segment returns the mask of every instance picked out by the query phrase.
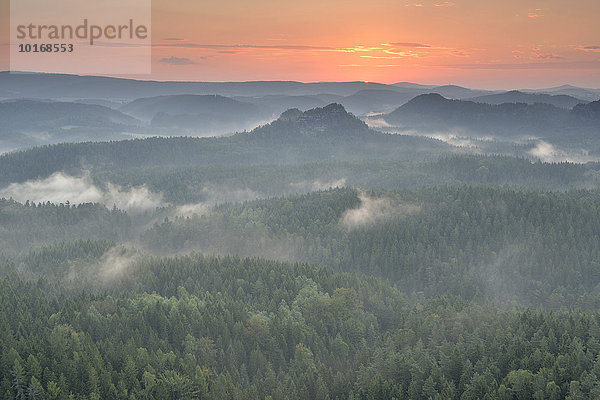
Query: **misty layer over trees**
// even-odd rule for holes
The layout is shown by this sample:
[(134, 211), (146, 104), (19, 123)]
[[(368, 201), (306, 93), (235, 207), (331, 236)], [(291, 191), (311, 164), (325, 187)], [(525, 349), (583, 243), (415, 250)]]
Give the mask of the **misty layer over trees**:
[(0, 140), (5, 152), (0, 157), (0, 399), (600, 399), (600, 135), (599, 92), (565, 86), (541, 91), (486, 92), (451, 86), (434, 87), (410, 84), (258, 82), (236, 83), (162, 83), (75, 76), (0, 73)]

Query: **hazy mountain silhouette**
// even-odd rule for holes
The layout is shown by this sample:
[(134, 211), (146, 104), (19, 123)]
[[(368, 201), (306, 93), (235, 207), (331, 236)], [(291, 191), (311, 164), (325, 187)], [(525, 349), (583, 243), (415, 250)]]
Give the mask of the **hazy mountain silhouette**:
[(247, 118), (256, 116), (259, 112), (258, 107), (252, 104), (243, 102), (219, 95), (173, 95), (171, 96), (161, 96), (137, 99), (120, 107), (120, 111), (144, 120), (151, 120), (159, 113), (163, 113), (171, 115), (201, 115), (226, 116), (230, 117), (234, 115)]
[(451, 146), (438, 140), (423, 137), (387, 134), (369, 129), (365, 123), (346, 111), (339, 103), (303, 112), (297, 109), (286, 110), (277, 120), (246, 133), (239, 133), (233, 136), (204, 138), (184, 137), (154, 138), (92, 143), (68, 143), (11, 153), (0, 156), (0, 169), (3, 173), (0, 181), (7, 182), (48, 176), (57, 170), (76, 174), (83, 162), (90, 170), (112, 170), (122, 168), (164, 166), (239, 165), (265, 165), (296, 164), (326, 160), (372, 160), (377, 159), (400, 160), (422, 160), (456, 150)]
[(250, 97), (246, 96), (241, 96), (233, 97), (237, 100), (244, 102), (253, 104), (260, 108), (261, 112), (266, 118), (268, 117), (275, 118), (283, 112), (292, 108), (297, 108), (302, 110), (306, 110), (317, 107), (321, 107), (333, 102), (342, 97), (342, 96), (331, 95), (324, 99), (317, 95), (267, 95), (265, 96), (254, 96)]
[(119, 110), (140, 119), (151, 122), (152, 127), (166, 129), (166, 134), (215, 134), (220, 135), (253, 128), (263, 119), (260, 108), (253, 104), (218, 95), (186, 95), (161, 96), (137, 99), (121, 107)]
[(5, 151), (22, 147), (69, 141), (109, 140), (129, 138), (131, 136), (121, 132), (134, 130), (142, 123), (138, 120), (115, 110), (103, 106), (63, 102), (26, 100), (0, 101), (0, 150)]
[(389, 114), (383, 116), (386, 122), (392, 125), (424, 130), (441, 130), (460, 129), (477, 136), (533, 136), (538, 137), (559, 132), (568, 127), (577, 126), (578, 122), (568, 109), (559, 108), (549, 104), (504, 103), (499, 105), (494, 105), (469, 101), (447, 99), (438, 94), (427, 94), (418, 96)]
[[(600, 121), (600, 100), (598, 100), (585, 104), (580, 104), (574, 107), (572, 113), (578, 116), (589, 119), (596, 120)], [(600, 125), (599, 127), (598, 127), (600, 132)]]
[(534, 89), (523, 89), (522, 92), (535, 93), (543, 93), (555, 95), (567, 95), (575, 97), (584, 100), (588, 101), (592, 101), (597, 100), (600, 95), (600, 89), (583, 88), (570, 85), (562, 85), (562, 86), (540, 89), (532, 90)]
[[(385, 84), (373, 82), (318, 82), (274, 81), (220, 82), (149, 81), (99, 76), (85, 76), (62, 74), (28, 73), (10, 72), (0, 72), (0, 98), (26, 98), (65, 99), (70, 100), (91, 98), (102, 99), (131, 100), (146, 97), (186, 94), (196, 94), (200, 95), (215, 94), (229, 97), (242, 96), (260, 97), (274, 95), (299, 96), (332, 95), (346, 97), (363, 90), (391, 90), (416, 95), (435, 91), (452, 98), (472, 97), (493, 93), (488, 91), (474, 90), (453, 85), (443, 86), (422, 85), (410, 83)], [(338, 101), (330, 98), (325, 101)]]
[(333, 103), (323, 107), (316, 108), (303, 112), (297, 109), (291, 109), (286, 111), (276, 120), (269, 124), (255, 129), (251, 133), (255, 135), (270, 135), (274, 134), (279, 135), (306, 136), (353, 136), (369, 134), (373, 133), (364, 122), (345, 110), (341, 104)]
[(496, 105), (506, 103), (524, 103), (528, 104), (543, 103), (550, 104), (554, 106), (569, 109), (580, 103), (586, 103), (587, 101), (568, 95), (554, 95), (538, 93), (527, 93), (515, 90), (503, 93), (481, 96), (466, 99), (468, 100), (480, 103), (494, 104)]
[(424, 90), (428, 90), (432, 89), (436, 87), (436, 85), (425, 85), (409, 82), (399, 82), (392, 84), (393, 86), (405, 89), (413, 89)]
[(371, 112), (380, 112), (392, 110), (412, 99), (415, 95), (414, 91), (400, 91), (385, 89), (365, 89), (344, 98), (339, 101), (350, 111), (357, 114), (363, 114)]
[(484, 90), (476, 90), (454, 85), (435, 86), (426, 92), (432, 93), (436, 93), (448, 98), (459, 99), (463, 99), (471, 97), (480, 96), (494, 93), (495, 92)]
[(0, 72), (0, 98), (14, 98), (75, 99), (88, 98), (92, 96), (96, 99), (127, 99), (131, 100), (144, 97), (186, 94), (216, 94), (224, 96), (255, 96), (284, 95), (299, 96), (329, 94), (340, 96), (348, 96), (364, 89), (397, 89), (394, 85), (366, 82), (319, 82), (307, 83), (291, 81), (212, 82), (152, 81), (148, 81), (98, 76), (84, 76), (61, 74), (28, 73)]
[[(74, 124), (57, 121), (54, 125), (48, 121), (41, 127), (35, 118), (13, 116), (21, 121), (20, 133), (5, 127), (2, 131), (6, 141), (11, 134), (11, 144), (0, 149), (15, 148), (34, 144), (53, 143), (60, 137), (65, 141), (88, 140), (104, 140), (126, 137), (120, 133), (126, 130), (135, 134), (168, 136), (181, 135), (207, 136), (228, 134), (239, 131), (248, 131), (275, 118), (287, 109), (307, 110), (317, 108), (328, 108), (328, 103), (338, 103), (357, 115), (386, 112), (398, 108), (383, 117), (387, 123), (404, 129), (441, 130), (462, 129), (476, 136), (502, 136), (535, 137), (564, 134), (574, 138), (580, 133), (587, 135), (598, 130), (593, 118), (581, 116), (594, 113), (586, 108), (577, 108), (577, 112), (571, 113), (566, 108), (574, 105), (579, 99), (598, 98), (595, 90), (566, 86), (535, 91), (514, 91), (502, 93), (470, 89), (454, 85), (434, 86), (402, 82), (390, 85), (368, 82), (321, 82), (307, 83), (287, 81), (227, 82), (162, 82), (103, 77), (52, 74), (0, 72), (0, 98), (66, 99), (90, 107), (101, 105), (119, 109), (117, 114), (109, 114), (107, 107), (79, 115), (83, 109), (76, 109), (66, 112), (70, 118), (88, 120)], [(284, 129), (312, 134), (320, 130), (334, 132), (322, 121), (306, 128), (294, 123)], [(348, 118), (348, 125), (339, 129), (348, 132), (361, 132), (364, 127), (360, 128)], [(563, 92), (575, 92), (578, 96), (567, 96)], [(448, 98), (477, 100), (473, 101), (448, 100)], [(136, 119), (124, 119), (123, 112)], [(138, 119), (143, 120), (146, 125), (141, 129)], [(15, 122), (9, 118), (6, 127)], [(28, 139), (25, 130), (33, 137)]]

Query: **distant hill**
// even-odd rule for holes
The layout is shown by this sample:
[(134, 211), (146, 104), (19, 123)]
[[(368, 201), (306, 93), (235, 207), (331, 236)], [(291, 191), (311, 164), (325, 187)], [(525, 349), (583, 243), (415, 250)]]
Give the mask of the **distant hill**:
[(229, 97), (236, 96), (257, 96), (282, 95), (301, 96), (327, 94), (339, 96), (348, 96), (360, 90), (367, 89), (396, 89), (396, 86), (370, 82), (319, 82), (307, 83), (291, 81), (212, 82), (149, 81), (97, 76), (84, 76), (61, 74), (27, 73), (4, 72), (0, 72), (0, 98), (29, 98), (62, 99), (72, 100), (92, 97), (98, 99), (127, 99), (131, 100), (144, 97), (186, 94), (216, 94)]
[(323, 98), (317, 95), (268, 95), (264, 96), (238, 96), (233, 98), (235, 99), (244, 102), (253, 104), (259, 107), (265, 117), (274, 117), (291, 108), (297, 108), (302, 110), (306, 110), (317, 107), (322, 107), (343, 97), (342, 96), (330, 95)]
[(486, 95), (494, 93), (495, 92), (484, 90), (476, 90), (463, 87), (455, 85), (445, 85), (441, 86), (436, 86), (426, 91), (429, 93), (436, 93), (448, 98), (457, 99), (463, 99), (471, 97)]
[(120, 107), (120, 111), (145, 121), (150, 121), (153, 128), (166, 128), (166, 134), (213, 134), (220, 135), (253, 128), (263, 119), (260, 108), (253, 104), (218, 95), (193, 95), (185, 94), (181, 95), (161, 96), (137, 99)]
[(250, 133), (254, 135), (269, 135), (273, 134), (280, 135), (307, 136), (345, 136), (343, 137), (371, 134), (373, 133), (365, 123), (353, 115), (347, 112), (341, 104), (333, 103), (323, 107), (316, 108), (303, 112), (297, 109), (290, 109), (283, 113), (278, 119), (267, 125), (258, 128)]
[(350, 111), (357, 114), (363, 114), (371, 112), (382, 112), (391, 110), (407, 102), (415, 96), (414, 91), (400, 91), (384, 89), (364, 89), (350, 96), (347, 96), (339, 101)]
[[(579, 104), (573, 108), (573, 114), (585, 118), (600, 121), (600, 99), (586, 104)], [(600, 131), (600, 126), (598, 126), (598, 130)]]
[(0, 150), (5, 151), (23, 147), (70, 141), (99, 140), (109, 140), (129, 138), (131, 136), (122, 134), (123, 131), (130, 131), (140, 125), (140, 121), (113, 109), (98, 105), (63, 102), (26, 100), (0, 101)]
[(393, 84), (393, 86), (405, 89), (412, 89), (427, 90), (432, 89), (436, 87), (436, 85), (425, 85), (409, 82), (398, 82)]
[(588, 102), (569, 95), (554, 95), (538, 93), (527, 93), (515, 90), (503, 93), (481, 96), (470, 98), (468, 100), (480, 103), (494, 104), (495, 105), (506, 103), (521, 103), (530, 104), (541, 103), (550, 104), (557, 107), (570, 109), (578, 104)]
[(134, 125), (139, 124), (137, 119), (107, 107), (98, 105), (64, 102), (25, 100), (17, 100), (15, 101), (6, 101), (0, 102), (0, 119), (4, 128), (60, 127), (67, 123), (71, 125), (78, 124), (89, 126), (103, 126), (107, 124)]
[(571, 96), (588, 101), (593, 101), (597, 100), (600, 96), (600, 89), (583, 88), (570, 85), (564, 85), (550, 88), (531, 90), (533, 89), (523, 89), (522, 92), (533, 93), (543, 93), (555, 95), (567, 95)]
[(257, 115), (259, 111), (258, 107), (252, 104), (243, 102), (219, 95), (192, 95), (184, 94), (182, 95), (161, 96), (137, 99), (120, 107), (120, 111), (140, 119), (147, 120), (151, 120), (159, 113), (163, 113), (171, 115), (187, 115), (226, 116), (231, 118), (232, 116), (248, 118)]
[(443, 153), (455, 151), (453, 147), (438, 140), (421, 137), (385, 134), (371, 130), (365, 124), (338, 104), (331, 104), (325, 107), (312, 109), (305, 112), (295, 109), (288, 110), (272, 123), (257, 128), (250, 132), (225, 137), (197, 138), (188, 137), (156, 138), (94, 143), (71, 143), (42, 147), (7, 154), (0, 156), (0, 185), (48, 176), (57, 171), (75, 174), (80, 173), (82, 164), (92, 171), (169, 166), (188, 166), (221, 165), (229, 167), (235, 165), (290, 165), (323, 160), (365, 160), (378, 159), (401, 160), (420, 160), (436, 157)]
[(120, 101), (101, 99), (77, 99), (72, 101), (72, 102), (77, 103), (87, 104), (98, 105), (104, 106), (109, 108), (116, 109), (120, 108), (126, 102)]
[(545, 104), (506, 103), (498, 105), (479, 103), (471, 101), (453, 100), (447, 99), (438, 94), (427, 94), (418, 96), (389, 114), (383, 116), (386, 122), (392, 125), (427, 130), (441, 130), (462, 129), (467, 134), (475, 134), (475, 136), (530, 136), (539, 137), (547, 135), (560, 133), (568, 127), (574, 127), (579, 125), (577, 120), (568, 110)]

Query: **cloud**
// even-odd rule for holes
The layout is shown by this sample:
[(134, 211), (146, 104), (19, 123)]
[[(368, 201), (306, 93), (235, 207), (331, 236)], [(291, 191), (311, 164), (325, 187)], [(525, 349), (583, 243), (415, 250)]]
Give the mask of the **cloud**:
[(543, 51), (543, 46), (535, 46), (530, 50), (526, 51), (520, 50), (513, 50), (512, 53), (516, 59), (544, 60), (545, 59), (565, 59), (565, 57), (552, 53)]
[(330, 50), (328, 51), (340, 50), (339, 48), (324, 46), (298, 45), (270, 45), (248, 44), (213, 44), (191, 43), (157, 43), (152, 45), (152, 47), (186, 48), (203, 49), (246, 49), (287, 50)]
[(537, 8), (533, 11), (528, 13), (527, 16), (529, 18), (539, 18), (545, 16), (542, 14), (542, 10), (541, 8)]
[[(460, 134), (450, 133), (433, 133), (429, 134), (425, 134), (424, 136), (430, 137), (447, 143), (453, 146), (471, 149), (475, 150), (479, 148), (475, 141), (465, 136), (461, 136)], [(489, 140), (491, 139), (484, 138), (479, 140)]]
[(551, 53), (543, 53), (539, 52), (541, 53), (536, 53), (535, 57), (538, 59), (564, 59), (566, 58), (559, 55)]
[(171, 37), (167, 37), (169, 38), (165, 38), (162, 40), (171, 41), (183, 41), (187, 40), (183, 38)]
[(598, 161), (598, 157), (590, 156), (588, 151), (583, 149), (577, 150), (570, 150), (562, 149), (544, 141), (540, 140), (536, 144), (532, 149), (528, 151), (528, 154), (545, 162), (563, 162), (584, 163), (592, 161)]
[(437, 65), (438, 68), (457, 69), (457, 70), (470, 69), (475, 70), (479, 69), (484, 70), (510, 70), (533, 69), (600, 69), (600, 61), (571, 61), (567, 62), (540, 62), (518, 63), (484, 63), (462, 64), (453, 64)]
[(381, 59), (401, 59), (405, 57), (405, 56), (409, 56), (413, 57), (417, 56), (416, 54), (406, 53), (405, 53), (400, 56), (377, 56), (363, 55), (359, 56), (362, 58)]
[(203, 202), (186, 204), (175, 207), (168, 215), (172, 217), (190, 217), (196, 215), (208, 215), (215, 205), (225, 203), (238, 203), (257, 199), (265, 196), (255, 191), (248, 188), (236, 188), (225, 186), (206, 185), (201, 191), (205, 199)]
[[(176, 41), (173, 43), (153, 43), (152, 48), (187, 49), (193, 49), (214, 50), (215, 53), (234, 54), (242, 52), (246, 50), (264, 50), (269, 51), (272, 56), (273, 50), (292, 51), (320, 51), (329, 52), (352, 53), (383, 51), (383, 47), (368, 47), (362, 46), (340, 47), (325, 46), (272, 44), (274, 45), (246, 44), (207, 44), (186, 42), (182, 43)], [(99, 45), (122, 47), (138, 47), (138, 44), (120, 43), (99, 43)], [(160, 62), (168, 62), (178, 57), (162, 58)]]
[(590, 45), (592, 46), (583, 46), (575, 47), (575, 50), (583, 51), (588, 52), (600, 52), (600, 46), (594, 45)]
[(136, 249), (119, 245), (110, 248), (97, 261), (90, 263), (73, 263), (69, 271), (67, 278), (70, 282), (88, 283), (94, 286), (101, 286), (113, 283), (119, 278), (123, 278), (136, 261), (140, 260), (142, 256)]
[(134, 250), (120, 246), (115, 246), (108, 250), (102, 257), (97, 266), (98, 277), (105, 283), (111, 282), (123, 276), (127, 271), (141, 256)]
[(342, 227), (348, 230), (371, 226), (378, 223), (391, 219), (409, 215), (414, 215), (420, 211), (420, 206), (409, 204), (401, 204), (396, 202), (389, 198), (374, 198), (368, 197), (364, 192), (359, 191), (358, 196), (361, 203), (358, 208), (347, 210), (343, 215), (340, 223)]
[(369, 47), (360, 45), (356, 46), (342, 49), (348, 52), (368, 52), (382, 50), (382, 48), (377, 46), (373, 46)]
[(452, 55), (459, 57), (467, 57), (467, 58), (471, 56), (471, 53), (467, 52), (469, 51), (459, 50), (453, 50), (451, 51)]
[(330, 189), (334, 188), (338, 188), (346, 186), (346, 178), (342, 178), (335, 180), (323, 181), (319, 179), (312, 181), (305, 181), (290, 183), (291, 187), (304, 191), (310, 192), (315, 191), (321, 191)]
[[(468, 50), (434, 46), (417, 42), (403, 42), (385, 43), (378, 46), (364, 46), (360, 45), (344, 47), (301, 45), (270, 44), (266, 45), (258, 44), (208, 44), (173, 41), (169, 44), (166, 40), (164, 43), (153, 43), (152, 48), (179, 49), (198, 49), (211, 51), (213, 54), (201, 57), (203, 59), (221, 54), (237, 54), (253, 50), (264, 50), (269, 52), (269, 56), (286, 56), (292, 51), (308, 52), (313, 51), (324, 52), (353, 53), (363, 58), (386, 59), (391, 59), (409, 57), (426, 57), (447, 55), (464, 57), (470, 55)], [(163, 58), (159, 62), (175, 65), (188, 65), (196, 62), (186, 58), (171, 57)], [(111, 45), (125, 47), (132, 45), (116, 43)], [(346, 66), (355, 66), (356, 63), (340, 64)]]
[(188, 58), (181, 58), (173, 56), (172, 56), (168, 58), (163, 58), (158, 62), (174, 65), (190, 65), (195, 64), (197, 63)]
[(364, 122), (370, 127), (375, 128), (384, 128), (391, 127), (393, 126), (386, 122), (383, 118), (375, 116), (376, 117), (373, 117), (365, 118)]
[(106, 183), (106, 188), (102, 189), (94, 185), (89, 174), (78, 177), (68, 175), (58, 171), (45, 179), (32, 180), (21, 183), (13, 183), (0, 190), (0, 196), (11, 197), (19, 202), (32, 201), (36, 203), (52, 202), (56, 204), (69, 202), (73, 204), (90, 203), (101, 203), (108, 207), (115, 206), (120, 209), (134, 213), (154, 209), (162, 205), (162, 194), (153, 193), (145, 186), (126, 188), (110, 183)]
[(432, 4), (431, 3), (427, 4), (419, 3), (413, 3), (405, 4), (406, 7), (415, 7), (419, 8), (424, 7), (431, 7), (429, 6), (438, 7), (450, 7), (455, 6), (455, 3), (451, 1), (444, 1), (442, 2), (436, 2)]
[[(383, 43), (384, 48), (382, 50), (385, 55), (396, 55), (404, 57), (417, 57), (421, 58), (428, 57), (450, 56), (467, 57), (471, 55), (470, 49), (459, 49), (450, 47), (438, 46), (417, 42), (392, 42), (388, 43)], [(380, 58), (401, 58), (399, 57), (377, 57)]]
[(539, 45), (540, 46), (536, 46), (532, 49), (530, 54), (532, 59), (565, 59), (562, 56), (544, 51), (543, 46)]
[(205, 203), (197, 203), (195, 204), (187, 204), (180, 206), (176, 207), (173, 212), (169, 213), (171, 217), (191, 217), (195, 215), (201, 216), (202, 215), (208, 215), (212, 209), (212, 205)]
[(259, 193), (248, 188), (236, 188), (224, 186), (218, 186), (206, 185), (202, 191), (205, 196), (207, 202), (212, 204), (225, 203), (234, 203), (258, 199), (261, 195)]
[(114, 185), (111, 183), (107, 183), (107, 190), (104, 194), (102, 199), (100, 202), (110, 207), (114, 204), (117, 208), (134, 213), (138, 212), (142, 212), (147, 210), (151, 210), (163, 205), (162, 194), (152, 193), (145, 185), (126, 189), (118, 185)]
[(430, 48), (431, 46), (432, 45), (418, 43), (412, 42), (396, 42), (387, 44), (388, 45), (399, 47), (412, 48)]
[(431, 132), (412, 129), (402, 130), (395, 132), (392, 130), (385, 130), (389, 133), (396, 133), (404, 135), (429, 137), (449, 144), (456, 147), (467, 149), (469, 153), (473, 153), (477, 154), (481, 153), (480, 145), (483, 142), (495, 141), (495, 138), (490, 136), (479, 136), (473, 137), (473, 134), (458, 128), (454, 128), (447, 131), (435, 131)]

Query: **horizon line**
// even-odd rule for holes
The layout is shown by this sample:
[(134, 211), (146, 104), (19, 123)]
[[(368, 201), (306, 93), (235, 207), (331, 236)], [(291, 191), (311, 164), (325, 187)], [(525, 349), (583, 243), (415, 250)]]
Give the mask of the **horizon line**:
[(600, 88), (578, 86), (567, 83), (561, 85), (553, 86), (533, 87), (529, 88), (525, 87), (517, 88), (516, 87), (499, 89), (492, 89), (480, 87), (469, 86), (465, 86), (453, 83), (438, 84), (402, 81), (391, 83), (385, 83), (367, 80), (339, 81), (312, 81), (290, 80), (267, 80), (213, 81), (189, 80), (161, 80), (157, 79), (110, 75), (92, 74), (63, 73), (53, 72), (29, 71), (23, 71), (1, 70), (0, 74), (32, 75), (65, 76), (69, 76), (87, 78), (99, 78), (118, 79), (139, 82), (172, 83), (187, 83), (191, 84), (198, 83), (213, 83), (217, 84), (222, 83), (287, 83), (310, 84), (324, 84), (328, 83), (341, 84), (357, 83), (387, 86), (393, 86), (401, 84), (405, 84), (421, 86), (429, 86), (433, 88), (452, 86), (474, 90), (481, 90), (494, 91), (503, 90), (507, 91), (516, 90), (535, 90), (554, 89), (562, 87), (570, 87), (587, 90), (600, 90)]

